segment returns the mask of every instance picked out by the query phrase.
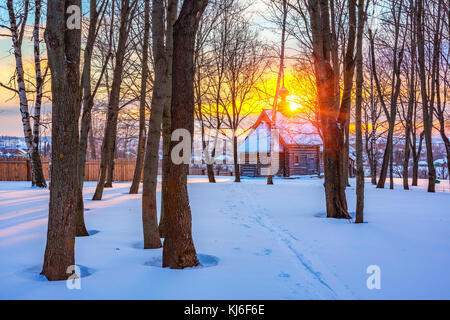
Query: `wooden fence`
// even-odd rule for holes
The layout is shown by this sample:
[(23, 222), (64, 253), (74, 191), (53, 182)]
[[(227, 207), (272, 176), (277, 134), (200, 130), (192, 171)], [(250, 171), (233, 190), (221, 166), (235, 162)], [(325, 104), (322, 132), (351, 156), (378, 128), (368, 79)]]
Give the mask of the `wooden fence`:
[[(31, 169), (30, 162), (22, 158), (8, 158), (6, 159), (0, 159), (0, 181), (31, 181)], [(44, 175), (47, 181), (49, 178), (49, 161), (45, 159), (42, 159), (42, 164)]]
[[(6, 159), (0, 159), (0, 181), (31, 181), (31, 167), (29, 161), (22, 158), (8, 158)], [(114, 166), (114, 181), (123, 182), (133, 180), (136, 160), (134, 159), (115, 159)], [(100, 160), (87, 160), (85, 167), (85, 181), (97, 181), (98, 179), (100, 168)], [(49, 165), (49, 159), (42, 159), (42, 164), (45, 177), (48, 181), (50, 176)], [(206, 175), (206, 169), (200, 169), (190, 168), (190, 175)], [(216, 171), (217, 175), (231, 175), (228, 171)], [(159, 168), (159, 174), (161, 174), (161, 168)]]

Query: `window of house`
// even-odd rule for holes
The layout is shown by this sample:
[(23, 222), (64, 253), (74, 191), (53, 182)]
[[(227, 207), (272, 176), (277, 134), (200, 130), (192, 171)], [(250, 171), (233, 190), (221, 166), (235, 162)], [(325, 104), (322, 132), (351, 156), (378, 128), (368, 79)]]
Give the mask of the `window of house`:
[(295, 164), (299, 164), (300, 163), (299, 158), (298, 154), (297, 156), (296, 154), (294, 157), (294, 162)]

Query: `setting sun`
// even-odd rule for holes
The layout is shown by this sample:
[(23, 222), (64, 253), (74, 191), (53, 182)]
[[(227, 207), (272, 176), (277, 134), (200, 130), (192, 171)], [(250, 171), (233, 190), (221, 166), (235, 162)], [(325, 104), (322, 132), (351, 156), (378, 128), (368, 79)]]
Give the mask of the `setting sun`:
[(299, 99), (298, 97), (294, 95), (291, 95), (287, 97), (287, 101), (289, 104), (289, 110), (292, 112), (300, 111), (302, 108), (302, 106), (298, 103)]

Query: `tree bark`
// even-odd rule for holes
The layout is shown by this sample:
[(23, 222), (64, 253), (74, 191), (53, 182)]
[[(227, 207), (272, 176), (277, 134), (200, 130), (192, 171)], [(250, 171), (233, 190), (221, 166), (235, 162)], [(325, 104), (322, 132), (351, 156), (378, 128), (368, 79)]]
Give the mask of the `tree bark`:
[(152, 37), (155, 77), (151, 107), (151, 112), (145, 159), (142, 204), (142, 211), (144, 242), (144, 249), (151, 249), (162, 247), (159, 233), (157, 219), (157, 204), (156, 199), (157, 179), (159, 156), (159, 146), (161, 134), (161, 124), (168, 87), (168, 78), (167, 80), (168, 64), (164, 41), (164, 33), (165, 29), (164, 24), (164, 4), (162, 0), (153, 0), (152, 5)]
[[(195, 37), (199, 21), (207, 5), (208, 0), (184, 0), (180, 14), (174, 26), (174, 46), (171, 113), (171, 130), (184, 129), (189, 131), (192, 139), (194, 131), (194, 68), (193, 57)], [(167, 202), (166, 222), (167, 234), (164, 242), (163, 257), (163, 267), (169, 267), (173, 269), (181, 269), (195, 266), (199, 264), (192, 237), (192, 220), (187, 187), (187, 176), (189, 169), (189, 164), (176, 165), (171, 161), (167, 182), (167, 190), (171, 200)], [(171, 149), (175, 146), (176, 142), (172, 142)]]
[(364, 177), (363, 154), (362, 127), (362, 94), (364, 78), (363, 73), (363, 56), (362, 52), (365, 14), (364, 9), (364, 0), (358, 0), (358, 18), (356, 60), (356, 104), (355, 108), (356, 114), (355, 113), (356, 137), (356, 194), (357, 198), (356, 209), (356, 216), (355, 223), (364, 223), (364, 214), (363, 216), (364, 208)]
[(77, 113), (81, 102), (80, 97), (80, 73), (81, 29), (66, 29), (66, 8), (71, 5), (81, 6), (81, 0), (48, 0), (47, 5), (47, 24), (45, 36), (52, 79), (52, 156), (50, 198), (47, 241), (42, 272), (49, 281), (64, 280), (69, 276), (66, 272), (68, 267), (75, 264), (74, 250), (75, 240), (75, 219), (77, 211), (77, 192), (79, 187), (78, 178), (77, 156), (79, 143)]
[(418, 169), (419, 167), (418, 162), (419, 162), (422, 151), (424, 132), (422, 132), (419, 138), (419, 142), (417, 152), (416, 149), (416, 140), (415, 132), (413, 135), (411, 144), (413, 163), (413, 167), (412, 172), (413, 170), (412, 177), (412, 186), (418, 186)]
[(171, 108), (173, 61), (173, 26), (178, 14), (178, 0), (169, 0), (168, 4), (167, 13), (166, 46), (168, 61), (168, 86), (167, 95), (164, 107), (162, 123), (163, 147), (162, 174), (161, 203), (161, 208), (159, 228), (160, 237), (165, 239), (166, 229), (165, 225), (166, 221), (166, 208), (168, 208), (168, 201), (170, 201), (170, 196), (167, 189), (167, 182), (170, 166), (171, 159), (170, 158), (171, 132)]
[(238, 183), (241, 182), (240, 173), (239, 163), (238, 154), (238, 143), (236, 134), (234, 131), (233, 136), (233, 157), (234, 169), (235, 181), (233, 181)]

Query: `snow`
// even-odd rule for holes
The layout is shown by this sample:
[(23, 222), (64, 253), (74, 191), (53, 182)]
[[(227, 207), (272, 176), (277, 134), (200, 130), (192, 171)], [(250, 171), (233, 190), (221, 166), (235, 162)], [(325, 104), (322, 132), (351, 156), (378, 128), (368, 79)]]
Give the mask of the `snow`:
[[(46, 238), (48, 199), (48, 190), (31, 189), (28, 182), (0, 182), (0, 299), (433, 299), (450, 299), (450, 212), (449, 208), (450, 194), (442, 192), (429, 195), (422, 186), (407, 192), (396, 186), (396, 190), (380, 190), (366, 183), (365, 224), (357, 225), (344, 220), (325, 219), (323, 180), (312, 177), (288, 180), (276, 179), (274, 186), (267, 186), (265, 179), (245, 179), (239, 184), (232, 182), (232, 177), (218, 177), (218, 184), (208, 184), (206, 177), (191, 176), (188, 185), (193, 216), (193, 238), (203, 266), (184, 270), (161, 269), (161, 250), (143, 250), (140, 195), (128, 195), (130, 183), (116, 183), (113, 189), (105, 189), (104, 200), (95, 202), (90, 200), (95, 188), (95, 183), (87, 183), (85, 188), (86, 224), (92, 236), (76, 239), (76, 260), (83, 274), (80, 290), (69, 290), (64, 282), (48, 282), (39, 275), (42, 264)], [(366, 285), (368, 266), (379, 265), (381, 272), (381, 290), (369, 290)], [(351, 213), (355, 206), (354, 186), (347, 191)]]

